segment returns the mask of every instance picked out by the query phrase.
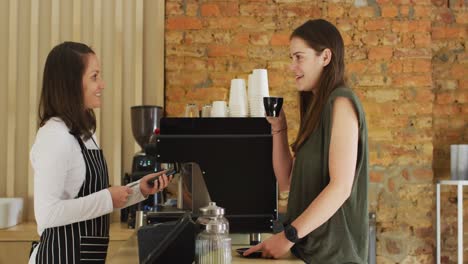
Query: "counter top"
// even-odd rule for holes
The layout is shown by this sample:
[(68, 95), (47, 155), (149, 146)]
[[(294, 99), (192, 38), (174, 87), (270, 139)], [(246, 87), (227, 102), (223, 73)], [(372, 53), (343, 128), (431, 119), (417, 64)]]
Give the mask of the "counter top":
[[(139, 260), (138, 255), (138, 246), (137, 237), (135, 233), (125, 242), (115, 254), (111, 257), (107, 263), (112, 264), (121, 264), (138, 263)], [(290, 253), (286, 255), (279, 259), (245, 258), (239, 255), (235, 250), (242, 247), (250, 247), (247, 245), (232, 245), (232, 264), (241, 263), (256, 263), (260, 264), (264, 263), (273, 264), (295, 264), (302, 263), (304, 262), (298, 259)]]
[[(39, 240), (39, 236), (37, 232), (37, 226), (35, 222), (27, 222), (5, 229), (0, 229), (0, 242), (18, 242), (37, 241)], [(111, 223), (110, 230), (110, 241), (123, 241), (127, 240), (131, 237), (134, 232), (134, 229), (128, 229), (126, 223), (117, 222)]]

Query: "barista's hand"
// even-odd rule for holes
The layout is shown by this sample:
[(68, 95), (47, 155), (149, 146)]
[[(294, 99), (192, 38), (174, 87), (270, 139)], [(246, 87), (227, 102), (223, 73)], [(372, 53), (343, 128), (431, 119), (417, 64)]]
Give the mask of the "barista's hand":
[(249, 250), (245, 251), (243, 255), (246, 256), (254, 252), (258, 251), (262, 251), (262, 258), (279, 258), (287, 253), (294, 244), (288, 240), (285, 236), (284, 231), (275, 235), (274, 235), (263, 242), (250, 248)]
[(266, 117), (267, 121), (271, 124), (271, 127), (272, 131), (277, 131), (287, 129), (287, 125), (285, 113), (284, 113), (283, 109), (282, 109), (279, 116), (277, 117)]
[(131, 188), (126, 186), (113, 186), (108, 188), (112, 198), (113, 208), (122, 208), (127, 202), (129, 195), (133, 193), (132, 192)]
[[(158, 192), (166, 188), (172, 179), (172, 175), (168, 177), (164, 174), (168, 171), (166, 169), (165, 171), (149, 174), (143, 177), (140, 181), (140, 187), (141, 193), (145, 196)], [(161, 175), (158, 180), (154, 181), (154, 185), (152, 186), (148, 184), (148, 182), (152, 177), (160, 175)]]

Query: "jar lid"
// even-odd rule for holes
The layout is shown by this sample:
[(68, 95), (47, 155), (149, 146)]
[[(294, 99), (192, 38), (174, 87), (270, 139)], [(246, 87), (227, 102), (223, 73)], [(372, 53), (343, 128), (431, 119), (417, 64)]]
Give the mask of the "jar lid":
[(224, 214), (224, 208), (218, 206), (217, 207), (215, 202), (209, 202), (209, 205), (205, 207), (203, 207), (199, 209), (202, 215), (217, 216), (223, 216)]

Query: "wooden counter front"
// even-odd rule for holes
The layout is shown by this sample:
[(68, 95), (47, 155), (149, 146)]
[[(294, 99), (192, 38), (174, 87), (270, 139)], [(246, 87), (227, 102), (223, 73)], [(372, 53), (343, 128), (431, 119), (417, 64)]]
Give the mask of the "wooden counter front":
[[(130, 237), (113, 256), (109, 259), (107, 263), (112, 264), (130, 264), (134, 263), (136, 264), (139, 262), (138, 251), (138, 245), (137, 238), (136, 234)], [(232, 264), (242, 263), (263, 264), (294, 264), (305, 263), (298, 259), (290, 253), (284, 256), (280, 259), (265, 259), (245, 258), (239, 255), (235, 250), (235, 249), (243, 247), (249, 247), (246, 245), (232, 245)]]
[[(39, 236), (37, 232), (37, 225), (33, 222), (26, 222), (10, 228), (4, 229), (0, 229), (0, 263), (27, 263), (29, 258), (29, 254), (31, 247), (31, 243), (34, 241), (39, 241)], [(118, 222), (116, 223), (111, 223), (110, 232), (110, 240), (108, 252), (108, 259), (131, 237), (134, 233), (134, 229), (128, 229), (126, 224)]]

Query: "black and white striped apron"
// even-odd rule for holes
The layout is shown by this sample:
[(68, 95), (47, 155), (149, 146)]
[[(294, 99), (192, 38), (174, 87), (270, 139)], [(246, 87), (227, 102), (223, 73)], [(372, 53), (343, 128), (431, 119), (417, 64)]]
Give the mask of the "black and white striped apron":
[[(41, 236), (36, 257), (36, 263), (104, 263), (106, 258), (109, 239), (109, 232), (110, 216), (108, 214), (92, 219), (67, 225), (45, 229)], [(109, 184), (107, 166), (101, 149), (87, 149), (80, 137), (75, 136), (80, 145), (86, 167), (86, 175), (85, 180), (76, 198), (83, 197), (99, 191), (103, 189), (108, 188)]]

